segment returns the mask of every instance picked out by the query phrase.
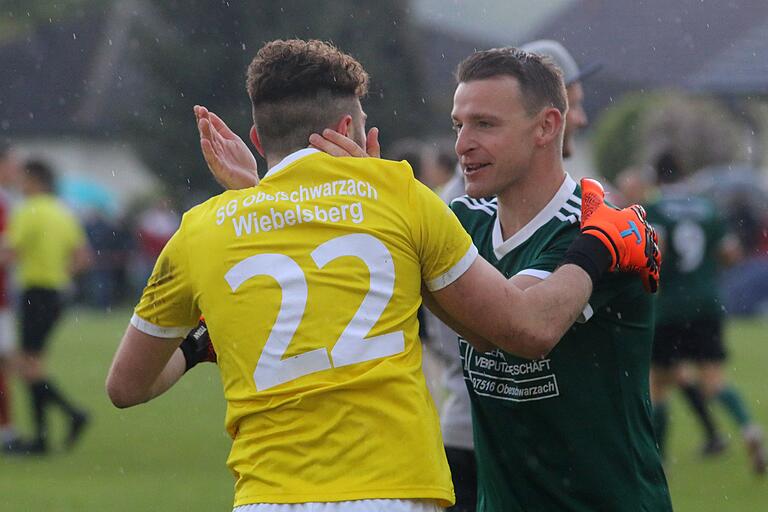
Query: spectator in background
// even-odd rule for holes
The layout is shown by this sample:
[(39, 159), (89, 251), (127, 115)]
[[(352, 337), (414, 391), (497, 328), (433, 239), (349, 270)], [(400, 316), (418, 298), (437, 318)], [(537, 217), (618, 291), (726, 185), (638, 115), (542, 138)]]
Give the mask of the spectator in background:
[[(16, 349), (16, 332), (10, 297), (8, 269), (6, 264), (1, 264), (0, 269), (0, 441), (3, 450), (12, 452), (18, 449), (20, 445), (19, 438), (12, 421), (10, 386), (9, 378)], [(0, 237), (5, 237), (7, 222), (12, 202), (7, 190), (14, 185), (20, 174), (20, 164), (17, 157), (9, 146), (0, 143)]]
[(115, 299), (116, 285), (114, 278), (114, 268), (119, 263), (117, 231), (118, 227), (111, 220), (101, 209), (91, 208), (84, 214), (84, 227), (93, 255), (93, 263), (84, 277), (84, 290), (83, 298), (89, 306), (101, 308), (110, 308), (113, 304)]
[(401, 139), (393, 143), (390, 153), (391, 159), (395, 161), (400, 161), (405, 160), (410, 164), (417, 179), (429, 187), (430, 185), (425, 177), (424, 168), (426, 151), (424, 143), (418, 140), (417, 139)]
[(424, 183), (428, 185), (434, 192), (442, 197), (448, 202), (454, 198), (464, 194), (464, 181), (462, 172), (458, 166), (458, 162), (454, 147), (453, 141), (438, 141), (433, 143), (425, 155), (424, 170)]
[(572, 55), (559, 42), (552, 40), (537, 40), (521, 46), (522, 50), (540, 55), (549, 58), (562, 72), (566, 87), (568, 106), (563, 142), (562, 156), (565, 160), (573, 155), (573, 139), (577, 132), (587, 127), (589, 120), (583, 105), (584, 95), (582, 81), (600, 69), (603, 65), (596, 63), (592, 63), (585, 66), (579, 67)]
[(172, 209), (170, 200), (166, 196), (155, 199), (151, 206), (139, 215), (136, 226), (138, 270), (136, 278), (140, 283), (145, 283), (151, 272), (157, 259), (165, 245), (179, 226), (181, 220), (179, 214)]
[(21, 374), (30, 391), (35, 428), (35, 436), (32, 442), (24, 444), (15, 452), (25, 454), (44, 454), (48, 448), (47, 409), (52, 405), (58, 405), (69, 417), (69, 431), (64, 445), (69, 448), (78, 440), (88, 420), (86, 412), (72, 404), (62, 393), (49, 377), (44, 362), (45, 351), (51, 333), (63, 309), (63, 293), (70, 284), (72, 276), (88, 267), (90, 256), (84, 232), (75, 217), (53, 194), (55, 178), (52, 168), (40, 161), (27, 161), (23, 168), (21, 187), (25, 200), (12, 215), (7, 234), (6, 260), (14, 259), (18, 267), (18, 280), (22, 288), (21, 315)]

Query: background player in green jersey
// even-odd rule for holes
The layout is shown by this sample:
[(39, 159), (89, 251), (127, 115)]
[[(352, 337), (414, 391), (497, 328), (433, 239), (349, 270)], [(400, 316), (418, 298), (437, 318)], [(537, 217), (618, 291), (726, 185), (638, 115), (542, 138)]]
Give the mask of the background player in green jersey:
[[(741, 253), (737, 238), (726, 233), (725, 224), (714, 204), (706, 198), (694, 195), (682, 182), (684, 176), (672, 152), (665, 152), (658, 158), (656, 167), (659, 190), (656, 200), (648, 206), (648, 217), (655, 225), (665, 249), (665, 264), (656, 311), (656, 330), (653, 352), (652, 391), (654, 404), (654, 424), (659, 444), (663, 449), (667, 427), (667, 404), (670, 391), (675, 383), (688, 388), (695, 386), (682, 363), (691, 361), (696, 366), (699, 383), (706, 399), (717, 399), (740, 426), (755, 473), (766, 472), (766, 454), (762, 441), (762, 431), (752, 420), (739, 393), (727, 383), (724, 372), (726, 353), (723, 337), (723, 308), (718, 295), (717, 273), (722, 264), (736, 263)], [(709, 437), (704, 449), (705, 453), (722, 449), (721, 442), (710, 419), (704, 423)]]
[[(671, 504), (652, 429), (648, 381), (653, 322), (652, 304), (635, 277), (615, 274), (598, 283), (580, 322), (574, 325), (547, 356), (534, 360), (515, 357), (501, 350), (481, 355), (462, 339), (460, 349), (472, 403), (478, 471), (478, 509), (492, 511), (555, 510), (671, 510)], [(482, 255), (520, 287), (532, 286), (550, 274), (579, 230), (581, 190), (562, 168), (562, 121), (567, 108), (562, 78), (550, 62), (523, 51), (509, 48), (477, 52), (460, 64), (452, 115), (457, 134), (456, 150), (463, 166), (468, 196), (453, 201), (452, 207)], [(542, 145), (540, 133), (559, 129), (561, 137)]]

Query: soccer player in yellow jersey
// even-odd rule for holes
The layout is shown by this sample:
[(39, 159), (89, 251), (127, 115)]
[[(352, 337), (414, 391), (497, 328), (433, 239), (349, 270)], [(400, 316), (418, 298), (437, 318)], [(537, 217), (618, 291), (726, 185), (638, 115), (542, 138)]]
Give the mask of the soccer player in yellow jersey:
[[(150, 400), (170, 387), (196, 362), (178, 348), (184, 336), (204, 314), (215, 348), (228, 407), (226, 424), (233, 441), (228, 464), (236, 479), (234, 507), (237, 511), (433, 511), (453, 503), (454, 497), (435, 410), (422, 374), (416, 315), (424, 289), (441, 315), (450, 315), (454, 326), (483, 350), (497, 346), (526, 357), (544, 355), (579, 316), (600, 273), (611, 267), (646, 267), (645, 249), (653, 243), (635, 212), (607, 210), (598, 196), (585, 200), (591, 209), (587, 215), (611, 242), (585, 233), (552, 277), (522, 292), (480, 257), (457, 219), (440, 199), (415, 179), (408, 163), (374, 159), (336, 158), (306, 147), (309, 134), (330, 128), (365, 146), (365, 117), (359, 101), (366, 91), (368, 76), (358, 62), (325, 42), (292, 40), (268, 42), (257, 54), (248, 70), (248, 90), (253, 109), (252, 142), (267, 160), (269, 170), (259, 185), (225, 192), (190, 210), (159, 258), (115, 356), (107, 381), (107, 392), (117, 407), (127, 407)], [(641, 225), (642, 242), (637, 248), (617, 234), (628, 218)], [(542, 144), (552, 143), (562, 131), (550, 126), (540, 134)]]

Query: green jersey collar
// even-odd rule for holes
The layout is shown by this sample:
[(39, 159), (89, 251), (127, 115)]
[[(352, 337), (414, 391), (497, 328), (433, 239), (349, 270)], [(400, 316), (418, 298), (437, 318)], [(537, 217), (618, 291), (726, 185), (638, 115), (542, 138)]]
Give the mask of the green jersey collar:
[[(573, 196), (577, 185), (575, 181), (566, 173), (565, 178), (561, 186), (552, 198), (532, 220), (516, 233), (507, 240), (503, 240), (498, 211), (494, 224), (492, 234), (492, 243), (495, 257), (499, 260), (524, 243), (538, 230), (555, 217), (561, 218), (560, 210), (564, 208), (568, 210), (574, 209), (571, 205), (567, 205), (567, 201)], [(573, 212), (574, 218), (576, 217), (576, 212)]]

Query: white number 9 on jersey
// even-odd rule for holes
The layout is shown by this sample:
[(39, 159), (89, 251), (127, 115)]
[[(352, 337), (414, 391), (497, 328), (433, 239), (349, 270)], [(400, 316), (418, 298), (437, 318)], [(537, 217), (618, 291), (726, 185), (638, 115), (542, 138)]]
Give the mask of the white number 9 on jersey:
[(359, 308), (333, 346), (329, 354), (325, 348), (320, 348), (282, 359), (304, 315), (308, 291), (305, 274), (295, 260), (283, 254), (258, 254), (238, 262), (224, 275), (233, 293), (247, 280), (256, 276), (267, 276), (273, 278), (282, 290), (281, 308), (257, 362), (253, 376), (257, 390), (261, 391), (318, 371), (354, 364), (397, 354), (403, 351), (405, 346), (403, 330), (372, 337), (367, 337), (388, 304), (394, 290), (395, 272), (391, 254), (384, 244), (373, 236), (362, 234), (350, 234), (329, 240), (317, 247), (310, 255), (320, 270), (330, 262), (340, 257), (351, 256), (359, 258), (368, 267), (370, 278), (369, 288)]

